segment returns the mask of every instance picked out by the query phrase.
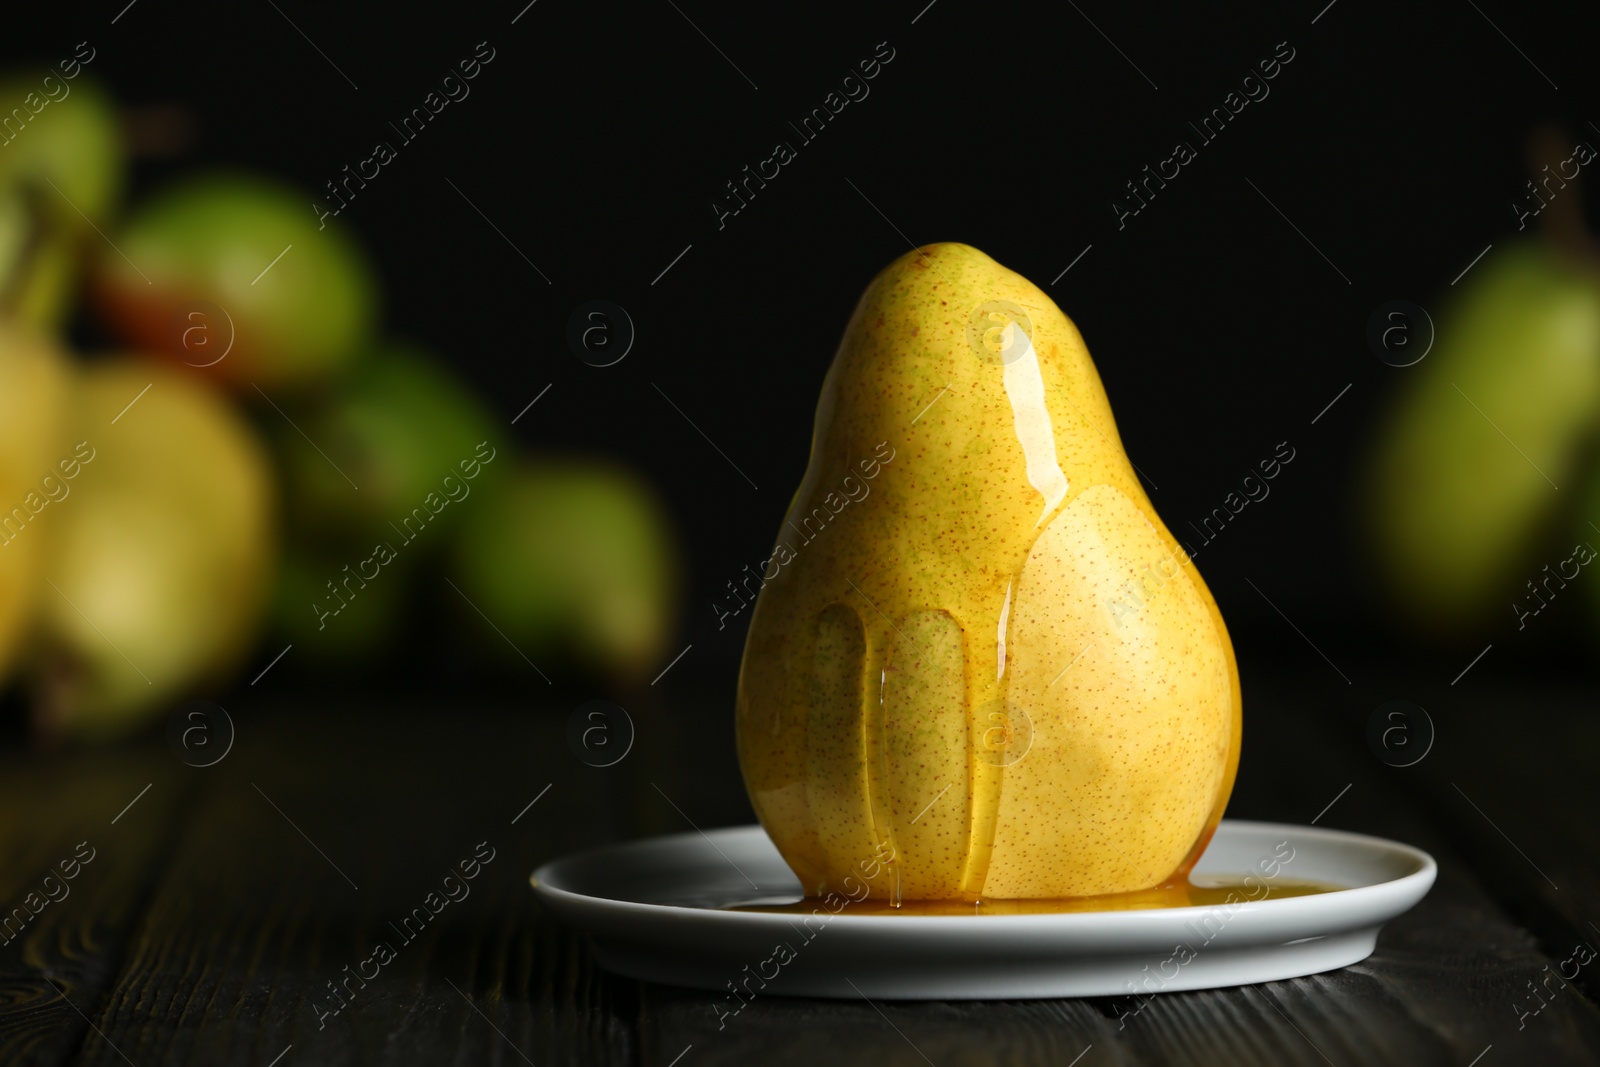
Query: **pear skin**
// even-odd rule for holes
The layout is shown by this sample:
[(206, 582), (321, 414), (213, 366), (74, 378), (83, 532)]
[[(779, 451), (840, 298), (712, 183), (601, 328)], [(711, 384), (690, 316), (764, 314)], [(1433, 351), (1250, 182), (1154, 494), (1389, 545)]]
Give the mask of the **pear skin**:
[(1241, 733), (1240, 685), (1229, 637), (1209, 590), (1144, 493), (1121, 445), (1100, 380), (1077, 328), (1038, 287), (965, 244), (937, 244), (904, 255), (872, 281), (853, 314), (822, 388), (808, 469), (759, 578), (737, 693), (736, 747), (757, 816), (809, 894), (902, 899), (1056, 898), (1142, 890), (1185, 875), (1216, 829), (1235, 777)]

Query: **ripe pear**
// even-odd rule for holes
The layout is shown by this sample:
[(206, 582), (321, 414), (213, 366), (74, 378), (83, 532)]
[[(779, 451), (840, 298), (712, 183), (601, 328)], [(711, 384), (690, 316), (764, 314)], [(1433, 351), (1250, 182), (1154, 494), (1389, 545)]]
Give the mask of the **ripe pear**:
[(1541, 242), (1529, 241), (1497, 249), (1467, 277), (1462, 291), (1438, 318), (1436, 342), (1424, 361), (1405, 371), (1411, 377), (1376, 445), (1367, 515), (1377, 558), (1399, 606), (1420, 625), (1441, 634), (1463, 630), (1504, 611), (1509, 600), (1520, 596), (1526, 555), (1540, 528), (1562, 507), (1561, 489), (1571, 490), (1592, 431), (1600, 417), (1600, 274), (1587, 264)]
[(74, 440), (87, 442), (88, 452), (71, 494), (54, 514), (43, 574), (54, 587), (42, 596), (41, 718), (46, 731), (94, 739), (126, 733), (195, 686), (218, 680), (247, 650), (262, 610), (274, 553), (274, 488), (266, 454), (250, 427), (223, 395), (188, 374), (143, 361), (112, 360), (85, 367), (73, 396)]
[[(480, 443), (503, 439), (481, 401), (443, 362), (416, 346), (389, 342), (366, 354), (333, 393), (294, 410), (294, 421), (306, 435), (285, 424), (277, 436), (286, 480), (291, 525), (312, 540), (350, 542), (339, 549), (371, 551), (373, 537), (395, 537), (397, 525), (432, 493), (440, 493), (443, 478), (461, 476), (460, 463), (472, 460)], [(454, 524), (460, 509), (448, 508), (438, 514), (442, 524)]]
[[(243, 175), (210, 175), (175, 185), (138, 209), (115, 238), (120, 254), (104, 254), (95, 294), (114, 331), (123, 341), (209, 371), (255, 397), (253, 385), (271, 394), (325, 382), (351, 364), (368, 344), (377, 302), (377, 283), (365, 255), (336, 221), (319, 225), (306, 196), (267, 179)], [(222, 310), (220, 315), (210, 307), (194, 310), (199, 300)]]
[(0, 101), (21, 103), (13, 112), (1, 112), (8, 120), (0, 135), (0, 309), (16, 318), (43, 326), (59, 326), (68, 311), (85, 241), (101, 242), (93, 226), (108, 227), (123, 185), (124, 162), (118, 118), (113, 101), (86, 75), (76, 81), (40, 71), (0, 79)]
[(1210, 840), (1233, 785), (1241, 733), (1239, 680), (1227, 629), (1202, 579), (1148, 501), (1121, 445), (1100, 379), (1076, 327), (1039, 288), (970, 246), (938, 243), (905, 255), (878, 274), (857, 305), (822, 387), (808, 468), (761, 574), (737, 691), (737, 747), (746, 785), (760, 820), (808, 892), (899, 899), (1053, 898), (1140, 890), (1183, 875)]
[(41, 588), (47, 589), (39, 579), (39, 562), (61, 511), (61, 493), (70, 491), (70, 482), (57, 464), (73, 464), (65, 436), (64, 411), (69, 377), (65, 360), (52, 341), (15, 324), (0, 323), (0, 685), (5, 681), (16, 660)]
[[(390, 341), (369, 352), (331, 392), (284, 405), (304, 435), (286, 423), (279, 426), (274, 440), (285, 480), (287, 523), (295, 547), (281, 572), (273, 609), (278, 630), (313, 656), (344, 661), (369, 658), (390, 648), (406, 617), (406, 597), (426, 561), (448, 548), (451, 530), (482, 500), (485, 485), (494, 482), (503, 464), (482, 466), (480, 456), (494, 454), (502, 436), (479, 398), (442, 361), (419, 347)], [(380, 542), (398, 555), (381, 566), (381, 577), (359, 578)]]
[[(466, 500), (451, 569), (462, 593), (527, 656), (572, 653), (590, 665), (632, 682), (661, 667), (677, 610), (676, 586), (677, 560), (669, 523), (656, 499), (637, 478), (620, 469), (595, 461), (541, 460), (501, 473), (503, 479), (485, 489), (482, 500)], [(474, 607), (462, 604), (463, 617), (481, 627)]]
[[(402, 557), (385, 564), (373, 580), (359, 580), (363, 562), (373, 557), (373, 544), (362, 546), (351, 541), (343, 551), (300, 545), (288, 550), (279, 566), (271, 610), (275, 630), (310, 660), (343, 664), (373, 659), (388, 651), (409, 618), (406, 598), (415, 579), (415, 559)], [(374, 537), (398, 545), (401, 541), (391, 533), (388, 538)]]
[[(37, 181), (49, 192), (53, 183), (60, 216), (76, 228), (90, 230), (90, 223), (103, 224), (120, 196), (124, 172), (121, 138), (114, 101), (89, 77), (69, 81), (44, 71), (30, 71), (0, 79), (0, 99), (7, 103), (26, 102), (20, 109), (29, 121), (19, 125), (14, 114), (5, 112), (10, 121), (0, 133), (0, 184)], [(52, 93), (40, 91), (47, 82), (56, 86)]]

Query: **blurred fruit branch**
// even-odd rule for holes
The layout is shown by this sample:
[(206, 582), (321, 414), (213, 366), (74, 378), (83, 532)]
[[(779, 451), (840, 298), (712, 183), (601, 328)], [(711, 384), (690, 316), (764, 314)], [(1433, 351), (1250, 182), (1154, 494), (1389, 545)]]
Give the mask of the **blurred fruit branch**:
[[(502, 423), (444, 359), (382, 335), (378, 275), (354, 235), (332, 220), (318, 227), (309, 196), (261, 174), (201, 174), (168, 186), (125, 215), (119, 209), (129, 141), (171, 152), (193, 138), (186, 119), (144, 111), (126, 125), (108, 95), (85, 79), (0, 147), (0, 681), (24, 682), (35, 726), (44, 737), (115, 738), (159, 717), (183, 697), (230, 684), (270, 634), (313, 662), (346, 664), (393, 654), (420, 596), (452, 606), (462, 624), (519, 670), (538, 660), (545, 674), (600, 673), (614, 688), (635, 685), (663, 660), (677, 613), (675, 542), (659, 503), (632, 473), (605, 462), (519, 454)], [(82, 356), (69, 350), (68, 331), (100, 337), (107, 351)], [(0, 78), (0, 100), (24, 99), (37, 77)]]

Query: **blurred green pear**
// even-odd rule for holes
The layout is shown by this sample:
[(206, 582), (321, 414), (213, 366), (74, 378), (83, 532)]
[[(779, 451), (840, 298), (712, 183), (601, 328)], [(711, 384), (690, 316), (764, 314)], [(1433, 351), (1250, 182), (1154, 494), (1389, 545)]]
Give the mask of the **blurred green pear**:
[(64, 494), (70, 493), (72, 483), (58, 463), (74, 463), (66, 438), (65, 411), (69, 374), (65, 359), (52, 342), (17, 324), (0, 324), (0, 684), (6, 679), (23, 644), (41, 591), (49, 592), (40, 578), (40, 561), (60, 516)]
[(249, 648), (262, 612), (275, 552), (273, 480), (265, 452), (247, 423), (222, 394), (184, 372), (141, 361), (119, 359), (86, 366), (72, 394), (73, 437), (88, 446), (83, 469), (52, 521), (43, 574), (59, 591), (41, 600), (40, 723), (45, 732), (97, 739), (128, 732), (191, 689), (223, 677)]
[(1522, 570), (1539, 531), (1582, 486), (1573, 484), (1587, 438), (1600, 420), (1600, 276), (1592, 265), (1535, 241), (1500, 247), (1469, 275), (1460, 292), (1438, 320), (1435, 345), (1424, 361), (1402, 372), (1412, 376), (1378, 441), (1367, 514), (1379, 563), (1400, 607), (1423, 629), (1443, 635), (1472, 629), (1520, 593)]
[[(632, 681), (661, 666), (677, 612), (677, 556), (668, 520), (650, 491), (630, 473), (599, 462), (547, 460), (527, 463), (511, 471), (478, 506), (465, 511), (452, 563), (462, 594), (528, 656), (572, 653), (587, 663)], [(481, 624), (476, 612), (463, 603), (464, 616)]]
[[(369, 344), (378, 301), (377, 282), (365, 254), (337, 223), (319, 224), (308, 196), (268, 178), (244, 175), (210, 175), (172, 186), (138, 209), (114, 238), (121, 255), (108, 251), (101, 259), (96, 298), (112, 330), (125, 342), (210, 371), (253, 395), (252, 384), (270, 394), (325, 382), (347, 367)], [(189, 313), (201, 301), (222, 311), (204, 310), (208, 348), (198, 349), (186, 327)], [(216, 345), (232, 342), (222, 357)]]
[[(449, 529), (482, 499), (482, 487), (495, 479), (494, 461), (500, 436), (483, 404), (444, 364), (417, 347), (391, 342), (367, 354), (331, 392), (310, 397), (293, 412), (306, 437), (286, 424), (273, 436), (286, 482), (290, 558), (281, 571), (273, 609), (278, 631), (316, 657), (348, 661), (370, 658), (390, 645), (404, 622), (405, 605), (419, 563), (447, 547)], [(397, 557), (380, 566), (373, 557), (379, 541)]]
[(110, 228), (124, 180), (124, 163), (118, 117), (113, 101), (86, 76), (71, 80), (41, 73), (0, 78), (0, 101), (20, 103), (12, 111), (0, 113), (8, 120), (0, 131), (0, 313), (43, 326), (59, 326), (67, 313), (86, 241), (102, 242), (94, 227)]
[[(461, 462), (472, 459), (480, 442), (501, 439), (479, 399), (440, 362), (416, 347), (390, 343), (367, 355), (334, 393), (295, 413), (305, 437), (287, 426), (278, 436), (287, 488), (290, 519), (296, 534), (318, 543), (353, 549), (370, 549), (373, 537), (394, 537), (397, 526), (432, 493), (443, 495), (443, 478), (462, 479)], [(447, 524), (454, 522), (461, 508), (447, 506), (438, 516)]]
[(389, 647), (406, 621), (405, 604), (411, 582), (409, 561), (398, 559), (382, 568), (371, 581), (361, 578), (361, 563), (371, 555), (371, 545), (364, 550), (353, 548), (342, 556), (331, 550), (319, 551), (302, 547), (288, 549), (278, 572), (272, 610), (275, 627), (298, 651), (303, 649), (307, 657), (325, 661), (350, 662), (374, 658)]

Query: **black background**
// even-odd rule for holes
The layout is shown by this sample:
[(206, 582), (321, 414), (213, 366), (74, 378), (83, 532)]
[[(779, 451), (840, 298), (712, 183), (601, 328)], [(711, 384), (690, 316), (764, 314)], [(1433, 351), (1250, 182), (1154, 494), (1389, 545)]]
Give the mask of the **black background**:
[[(265, 169), (315, 191), (359, 159), (485, 40), (496, 58), (342, 213), (381, 264), (388, 331), (432, 345), (478, 385), (507, 422), (549, 383), (552, 388), (513, 430), (527, 449), (617, 457), (645, 473), (677, 521), (688, 566), (679, 678), (710, 684), (725, 714), (747, 617), (719, 632), (710, 602), (728, 578), (764, 558), (807, 459), (813, 402), (847, 316), (870, 277), (916, 242), (967, 241), (1039, 283), (1077, 323), (1094, 353), (1131, 459), (1150, 477), (1154, 505), (1179, 536), (1285, 440), (1296, 460), (1197, 560), (1235, 634), (1246, 679), (1263, 660), (1368, 709), (1384, 698), (1439, 692), (1485, 641), (1440, 649), (1414, 644), (1372, 587), (1360, 548), (1358, 506), (1362, 452), (1386, 401), (1408, 373), (1378, 361), (1363, 338), (1371, 311), (1397, 297), (1437, 310), (1451, 282), (1486, 246), (1510, 241), (1529, 132), (1550, 118), (1592, 139), (1593, 46), (1567, 12), (1493, 2), (1180, 5), (798, 4), (483, 2), (404, 6), (257, 0), (231, 5), (122, 0), (7, 17), (3, 59), (54, 63), (86, 39), (98, 52), (89, 68), (129, 106), (182, 105), (195, 124), (187, 152), (137, 164), (132, 199), (179, 172), (217, 165)], [(882, 41), (896, 53), (869, 88), (722, 230), (710, 205), (726, 182), (757, 161)], [(1109, 201), (1189, 130), (1283, 41), (1295, 59), (1147, 208), (1120, 231)], [(608, 369), (582, 364), (564, 342), (569, 313), (595, 297), (623, 304), (639, 331), (629, 357)], [(1577, 629), (1547, 624), (1536, 640), (1518, 638), (1508, 620), (1484, 672), (1531, 658), (1554, 667), (1582, 649)], [(1411, 690), (1391, 693), (1362, 675), (1366, 663), (1414, 668)], [(753, 488), (661, 396), (664, 391), (760, 489)], [(450, 667), (414, 661), (409, 675), (448, 675)]]

